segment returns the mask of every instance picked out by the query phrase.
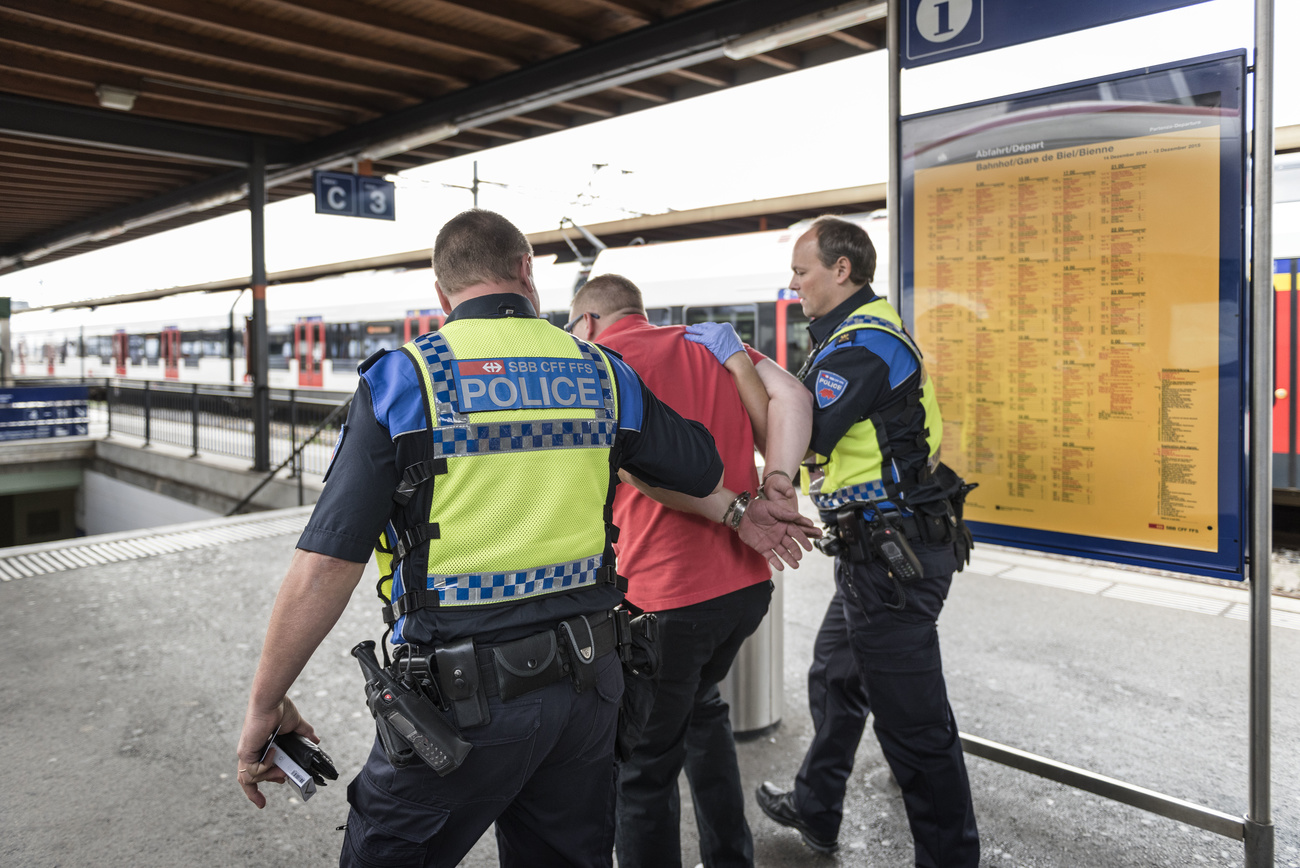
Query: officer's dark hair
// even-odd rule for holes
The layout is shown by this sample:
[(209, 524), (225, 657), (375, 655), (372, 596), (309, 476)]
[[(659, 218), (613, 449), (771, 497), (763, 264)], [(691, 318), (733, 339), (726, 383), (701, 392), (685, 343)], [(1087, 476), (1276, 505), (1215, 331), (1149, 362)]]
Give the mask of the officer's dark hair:
[(618, 274), (603, 274), (588, 280), (575, 295), (570, 307), (574, 309), (583, 308), (604, 316), (620, 311), (632, 311), (645, 314), (642, 292), (630, 279)]
[(443, 226), (436, 238), (432, 257), (435, 276), (442, 290), (449, 295), (474, 284), (491, 281), (511, 282), (517, 279), (519, 258), (532, 255), (532, 246), (520, 230), (500, 214), (482, 209), (471, 209), (458, 214)]
[(811, 223), (810, 231), (815, 233), (818, 244), (818, 257), (822, 265), (827, 268), (833, 267), (840, 257), (846, 257), (850, 265), (850, 281), (856, 285), (869, 284), (874, 279), (877, 257), (875, 249), (866, 231), (856, 224), (833, 216), (826, 215), (818, 218)]

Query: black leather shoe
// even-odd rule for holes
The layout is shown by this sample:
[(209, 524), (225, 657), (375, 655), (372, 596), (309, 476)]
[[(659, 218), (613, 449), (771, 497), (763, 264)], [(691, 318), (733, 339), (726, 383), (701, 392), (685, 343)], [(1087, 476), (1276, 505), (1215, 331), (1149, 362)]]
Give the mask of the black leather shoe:
[(827, 841), (818, 838), (812, 834), (795, 808), (793, 791), (783, 791), (770, 782), (764, 782), (756, 792), (756, 800), (762, 811), (771, 819), (779, 824), (798, 830), (805, 844), (818, 853), (829, 855), (838, 851), (838, 842), (834, 840)]

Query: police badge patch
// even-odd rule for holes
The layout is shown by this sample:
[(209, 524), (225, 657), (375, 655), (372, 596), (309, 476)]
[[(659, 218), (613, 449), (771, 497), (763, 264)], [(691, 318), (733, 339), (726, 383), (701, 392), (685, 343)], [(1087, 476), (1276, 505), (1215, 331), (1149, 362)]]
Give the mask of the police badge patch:
[(832, 372), (822, 370), (817, 379), (814, 391), (819, 408), (823, 409), (836, 401), (843, 393), (847, 385), (846, 379)]

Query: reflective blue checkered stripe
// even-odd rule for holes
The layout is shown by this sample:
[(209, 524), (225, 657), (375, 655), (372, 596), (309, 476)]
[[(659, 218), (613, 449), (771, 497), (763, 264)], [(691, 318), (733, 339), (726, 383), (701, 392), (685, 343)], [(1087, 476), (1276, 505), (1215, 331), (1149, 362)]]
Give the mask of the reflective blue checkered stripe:
[(864, 314), (855, 314), (846, 318), (835, 331), (825, 347), (816, 357), (815, 362), (820, 362), (822, 358), (837, 349), (836, 339), (851, 330), (858, 327), (870, 327), (879, 328), (888, 332), (898, 338), (905, 343), (923, 367), (922, 354), (919, 348), (907, 332), (894, 323), (882, 318)]
[(604, 404), (606, 418), (612, 420), (616, 419), (616, 409), (610, 372), (602, 354), (595, 350), (591, 344), (574, 338), (575, 342), (583, 357), (594, 364), (597, 370)]
[(441, 606), (464, 606), (530, 598), (596, 584), (603, 557), (599, 555), (577, 561), (521, 571), (444, 576), (432, 575), (428, 577), (427, 589), (437, 591)]
[(873, 501), (885, 501), (886, 495), (884, 486), (880, 479), (839, 489), (829, 494), (816, 493), (810, 496), (817, 508), (826, 510), (837, 509), (850, 503), (869, 503)]
[(434, 390), (434, 412), (437, 425), (452, 425), (465, 422), (466, 417), (460, 413), (453, 389), (454, 384), (451, 372), (451, 363), (456, 358), (445, 338), (438, 332), (431, 332), (415, 338), (413, 342), (426, 365)]
[(436, 457), (566, 448), (612, 448), (618, 425), (614, 421), (596, 420), (553, 420), (509, 423), (467, 424), (436, 428), (432, 433)]

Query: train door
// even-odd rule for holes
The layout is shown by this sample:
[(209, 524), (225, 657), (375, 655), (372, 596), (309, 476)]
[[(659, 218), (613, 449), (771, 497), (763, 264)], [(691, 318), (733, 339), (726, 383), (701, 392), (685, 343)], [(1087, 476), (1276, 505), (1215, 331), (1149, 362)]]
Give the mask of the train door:
[(127, 361), (129, 354), (129, 335), (124, 331), (117, 331), (112, 337), (112, 351), (114, 362), (114, 368), (116, 376), (123, 377), (127, 375)]
[(181, 336), (180, 329), (174, 325), (163, 328), (160, 334), (160, 355), (163, 361), (165, 379), (179, 380), (179, 370), (181, 351)]
[(775, 303), (776, 359), (777, 363), (790, 372), (795, 373), (801, 368), (810, 350), (810, 337), (807, 331), (808, 321), (797, 298), (779, 298)]
[(1276, 260), (1273, 278), (1275, 306), (1274, 315), (1275, 331), (1273, 429), (1274, 477), (1273, 482), (1276, 498), (1277, 489), (1290, 489), (1296, 497), (1300, 497), (1300, 459), (1297, 455), (1297, 407), (1295, 394), (1298, 362), (1297, 350), (1300, 306), (1300, 288), (1297, 284), (1297, 273), (1300, 260), (1294, 259)]
[(405, 318), (403, 333), (403, 343), (409, 342), (415, 337), (440, 328), (445, 321), (445, 317), (440, 309), (432, 310), (408, 311)]
[(298, 385), (305, 387), (323, 387), (323, 364), (326, 343), (324, 323), (320, 318), (296, 322), (294, 329), (295, 352), (298, 365)]

